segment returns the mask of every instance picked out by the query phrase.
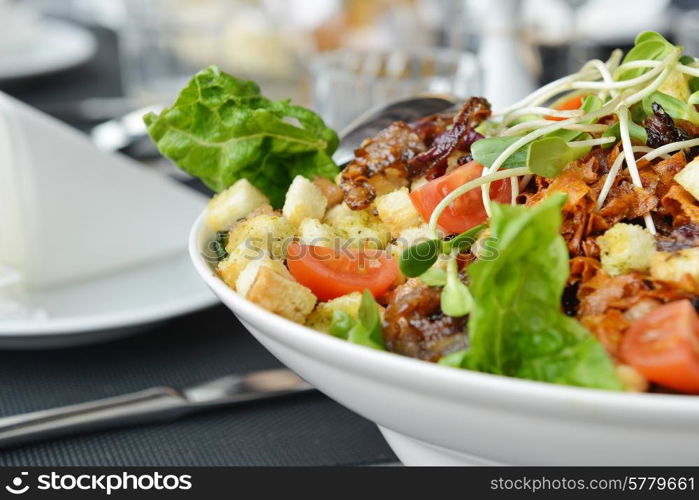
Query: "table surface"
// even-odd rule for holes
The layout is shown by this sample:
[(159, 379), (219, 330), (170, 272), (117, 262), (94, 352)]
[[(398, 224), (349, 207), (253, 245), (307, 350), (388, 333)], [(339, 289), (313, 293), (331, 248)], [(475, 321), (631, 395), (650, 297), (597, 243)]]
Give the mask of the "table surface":
[[(369, 465), (391, 463), (398, 461), (373, 424), (319, 393), (311, 393), (292, 397), (215, 410), (163, 424), (124, 428), (54, 440), (0, 451), (0, 466), (59, 466), (82, 465), (112, 466), (341, 465)], [(226, 308), (218, 306), (207, 310), (174, 319), (138, 336), (99, 345), (50, 351), (0, 352), (0, 415), (4, 416), (123, 394), (157, 385), (180, 387), (229, 374), (278, 367), (279, 363), (254, 339)], [(64, 104), (90, 97), (116, 97), (121, 95), (115, 35), (106, 29), (94, 28), (100, 44), (97, 56), (85, 65), (62, 73), (29, 80), (0, 83), (0, 89), (28, 103), (58, 115)]]

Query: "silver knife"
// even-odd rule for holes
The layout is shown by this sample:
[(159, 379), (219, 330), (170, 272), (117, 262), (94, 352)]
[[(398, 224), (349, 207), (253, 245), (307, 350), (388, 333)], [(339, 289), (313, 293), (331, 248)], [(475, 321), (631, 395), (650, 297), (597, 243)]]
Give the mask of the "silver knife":
[(314, 388), (288, 369), (278, 369), (253, 372), (241, 375), (231, 375), (179, 390), (169, 387), (155, 387), (134, 393), (57, 408), (0, 418), (0, 447), (8, 447), (42, 439), (131, 425), (171, 420), (190, 413), (213, 408), (309, 391)]

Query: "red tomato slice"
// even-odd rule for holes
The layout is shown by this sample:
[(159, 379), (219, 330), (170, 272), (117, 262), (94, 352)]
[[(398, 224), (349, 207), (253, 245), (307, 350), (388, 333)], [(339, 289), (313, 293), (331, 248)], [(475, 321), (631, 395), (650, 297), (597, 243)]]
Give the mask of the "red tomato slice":
[[(561, 111), (580, 109), (586, 96), (582, 94), (573, 97), (565, 101), (561, 104), (554, 108)], [(557, 117), (549, 115), (545, 115), (545, 119), (549, 120), (560, 121), (567, 119), (562, 117)]]
[(368, 289), (375, 297), (379, 297), (385, 293), (397, 277), (399, 271), (396, 263), (386, 251), (371, 249), (358, 250), (305, 245), (294, 242), (288, 246), (287, 264), (291, 273), (298, 282), (309, 288), (323, 302), (353, 292)]
[[(446, 196), (457, 188), (468, 182), (481, 176), (483, 166), (474, 160), (457, 168), (445, 175), (431, 181), (410, 193), (411, 201), (425, 221), (429, 221), (431, 215), (438, 203)], [(455, 200), (451, 205), (444, 210), (438, 221), (439, 226), (448, 233), (461, 233), (481, 223), (488, 218), (482, 202), (481, 188), (471, 190)], [(492, 183), (490, 189), (491, 199), (502, 203), (509, 203), (511, 199), (510, 178)]]
[(649, 380), (655, 383), (674, 390), (687, 393), (699, 393), (699, 316), (688, 299), (668, 303), (655, 309), (633, 324), (625, 334), (621, 347), (621, 357)]

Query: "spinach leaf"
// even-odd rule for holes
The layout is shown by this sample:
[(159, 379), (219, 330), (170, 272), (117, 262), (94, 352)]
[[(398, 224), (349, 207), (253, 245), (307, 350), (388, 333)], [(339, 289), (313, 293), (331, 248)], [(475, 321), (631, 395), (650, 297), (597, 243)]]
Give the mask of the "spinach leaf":
[[(668, 56), (676, 47), (670, 43), (661, 35), (655, 32), (646, 31), (640, 34), (636, 37), (634, 47), (627, 53), (622, 62), (625, 63), (640, 60), (654, 60), (658, 61)], [(634, 68), (623, 71), (615, 77), (618, 80), (628, 80), (639, 76), (650, 70), (650, 68)]]
[[(500, 169), (528, 166), (534, 173), (548, 177), (554, 177), (569, 162), (585, 154), (587, 150), (569, 147), (566, 143), (584, 135), (584, 132), (573, 130), (558, 129), (521, 147), (504, 162)], [(471, 146), (471, 153), (474, 159), (486, 167), (490, 167), (501, 153), (515, 142), (524, 136), (513, 136), (495, 137), (480, 139)], [(584, 98), (581, 109), (585, 113), (596, 111), (603, 106), (601, 99), (594, 95), (589, 95)], [(580, 123), (587, 124), (594, 122), (594, 118)], [(541, 171), (550, 174), (538, 173)]]
[(372, 294), (366, 288), (363, 292), (362, 298), (359, 309), (359, 320), (368, 333), (367, 337), (369, 341), (382, 348), (383, 348), (384, 344), (380, 313), (379, 312), (378, 306)]
[(261, 95), (258, 85), (251, 81), (237, 79), (212, 66), (197, 73), (182, 91), (172, 106), (163, 110), (160, 114), (150, 113), (144, 117), (148, 132), (162, 154), (188, 173), (200, 178), (214, 191), (222, 191), (241, 178), (245, 178), (267, 195), (276, 208), (281, 207), (288, 187), (295, 176), (300, 175), (310, 178), (317, 176), (333, 178), (339, 170), (330, 157), (339, 144), (336, 133), (325, 125), (320, 117), (308, 109), (292, 105), (287, 101), (271, 101)]
[(447, 278), (446, 271), (440, 268), (431, 268), (418, 277), (419, 279), (429, 286), (443, 286), (447, 283)]
[(455, 248), (461, 253), (468, 251), (473, 245), (486, 228), (486, 224), (479, 224), (456, 236), (450, 240), (442, 243), (442, 252), (449, 255)]
[(409, 277), (415, 277), (419, 276), (428, 270), (437, 260), (441, 252), (442, 244), (439, 239), (433, 239), (420, 242), (405, 249), (401, 253), (399, 263), (399, 267), (402, 274)]
[(330, 334), (348, 341), (354, 343), (380, 350), (386, 350), (384, 341), (380, 315), (378, 305), (372, 295), (368, 290), (364, 290), (359, 310), (358, 319), (351, 317), (347, 312), (335, 309), (329, 331)]
[[(473, 143), (471, 147), (471, 154), (475, 160), (486, 167), (490, 167), (502, 152), (524, 136), (520, 135), (518, 136), (511, 136), (484, 138)], [(500, 168), (503, 169), (518, 167), (526, 165), (527, 149), (528, 145), (525, 145), (512, 154), (503, 164)]]
[(557, 176), (560, 173), (564, 166), (574, 159), (573, 151), (564, 140), (558, 137), (543, 137), (532, 142), (529, 148), (527, 159), (527, 165), (534, 174), (549, 178)]
[(334, 336), (342, 339), (347, 340), (349, 332), (357, 323), (357, 320), (352, 317), (344, 310), (336, 309), (338, 310), (333, 311), (333, 315), (331, 324), (329, 328), (329, 333)]
[(559, 230), (565, 195), (555, 193), (533, 208), (492, 204), (491, 233), (499, 255), (497, 259), (476, 261), (469, 266), (470, 286), (475, 304), (469, 318), (470, 349), (446, 357), (441, 363), (492, 373), (562, 384), (618, 390), (621, 385), (614, 372), (614, 368), (603, 347), (577, 321), (561, 313), (561, 297), (568, 274), (568, 250)]

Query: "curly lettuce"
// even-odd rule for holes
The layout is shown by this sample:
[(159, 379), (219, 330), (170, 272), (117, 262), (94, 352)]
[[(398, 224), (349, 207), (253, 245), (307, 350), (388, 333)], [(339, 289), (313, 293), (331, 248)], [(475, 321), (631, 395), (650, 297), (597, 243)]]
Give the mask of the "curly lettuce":
[(261, 95), (259, 85), (249, 80), (239, 80), (212, 66), (197, 73), (181, 92), (173, 105), (163, 110), (160, 114), (150, 113), (144, 117), (148, 132), (162, 154), (188, 173), (199, 178), (214, 191), (220, 192), (243, 177), (267, 195), (276, 209), (282, 206), (286, 192), (294, 177), (299, 174), (311, 179), (317, 176), (332, 178), (340, 171), (331, 157), (338, 145), (338, 135), (325, 124), (319, 116), (308, 109), (290, 104), (288, 100), (272, 101)]

